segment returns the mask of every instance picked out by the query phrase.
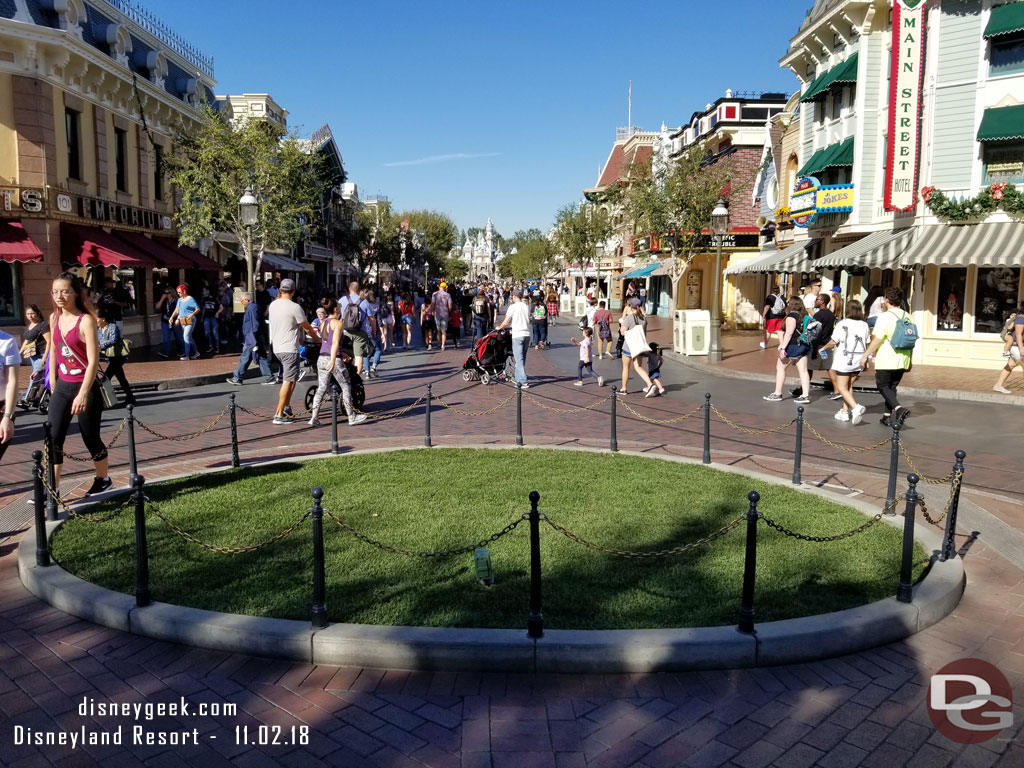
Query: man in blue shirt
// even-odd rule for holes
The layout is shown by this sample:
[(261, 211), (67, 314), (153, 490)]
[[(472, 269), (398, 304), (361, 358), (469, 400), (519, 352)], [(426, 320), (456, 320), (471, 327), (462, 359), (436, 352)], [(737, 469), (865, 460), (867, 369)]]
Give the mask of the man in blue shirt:
[[(352, 340), (354, 362), (358, 373), (362, 375), (364, 371), (364, 359), (372, 354), (372, 345), (370, 339), (377, 334), (376, 318), (372, 316), (370, 305), (368, 301), (359, 295), (360, 287), (358, 281), (352, 281), (349, 285), (349, 294), (341, 298), (339, 302), (344, 333)], [(345, 326), (345, 310), (350, 304), (358, 307), (360, 311), (360, 325), (358, 329), (351, 329)]]
[(270, 385), (277, 383), (270, 366), (263, 338), (263, 325), (259, 307), (249, 292), (243, 292), (240, 300), (244, 310), (242, 324), (243, 346), (237, 370), (233, 376), (226, 379), (228, 383), (238, 386), (242, 384), (245, 373), (251, 361), (256, 361), (264, 377), (263, 384)]

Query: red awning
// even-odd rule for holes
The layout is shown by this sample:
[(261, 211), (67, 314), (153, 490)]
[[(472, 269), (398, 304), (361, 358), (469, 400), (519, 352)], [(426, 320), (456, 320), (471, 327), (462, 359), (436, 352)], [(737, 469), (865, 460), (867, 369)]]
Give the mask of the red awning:
[(168, 239), (158, 237), (148, 238), (140, 233), (128, 231), (113, 231), (117, 238), (126, 242), (151, 258), (161, 267), (174, 268), (193, 268), (192, 262), (175, 250), (169, 250), (163, 245)]
[(191, 262), (190, 267), (196, 269), (203, 271), (212, 271), (221, 272), (223, 267), (215, 261), (205, 256), (196, 249), (186, 245), (179, 245), (175, 239), (164, 237), (154, 237), (153, 239)]
[(19, 261), (24, 262), (34, 262), (42, 260), (43, 254), (40, 250), (32, 241), (20, 222), (5, 220), (0, 220), (0, 261), (9, 262)]
[(99, 228), (67, 224), (61, 224), (61, 255), (64, 262), (85, 265), (101, 265), (105, 267), (130, 268), (159, 266), (155, 260), (131, 244), (110, 234)]

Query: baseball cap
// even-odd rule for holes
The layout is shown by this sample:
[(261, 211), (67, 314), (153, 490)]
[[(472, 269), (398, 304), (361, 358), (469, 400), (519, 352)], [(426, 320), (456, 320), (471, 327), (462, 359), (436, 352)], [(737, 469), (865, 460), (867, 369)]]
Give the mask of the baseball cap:
[(834, 286), (829, 290), (834, 293), (841, 293), (842, 291), (841, 287), (839, 286)]
[(295, 291), (295, 282), (290, 279), (284, 279), (280, 282), (279, 291), (291, 293)]

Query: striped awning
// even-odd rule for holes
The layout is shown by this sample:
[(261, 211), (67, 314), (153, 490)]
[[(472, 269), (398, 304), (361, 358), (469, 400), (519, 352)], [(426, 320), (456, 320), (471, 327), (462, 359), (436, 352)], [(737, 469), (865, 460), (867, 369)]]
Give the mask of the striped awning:
[(815, 268), (830, 267), (855, 267), (893, 269), (899, 268), (900, 258), (912, 241), (916, 228), (911, 227), (897, 231), (884, 231), (871, 233), (860, 240), (823, 257), (815, 261)]
[(264, 268), (269, 268), (275, 271), (298, 272), (313, 271), (313, 267), (288, 257), (276, 254), (264, 253), (262, 261)]
[(921, 228), (921, 233), (902, 258), (901, 265), (904, 270), (927, 265), (948, 266), (1001, 266), (1024, 267), (1024, 223), (996, 223), (959, 226), (935, 225)]
[(787, 273), (794, 272), (803, 272), (812, 270), (810, 259), (807, 253), (807, 248), (814, 241), (806, 240), (794, 244), (780, 251), (776, 251), (754, 261), (734, 266), (725, 270), (724, 274), (768, 273), (773, 272)]

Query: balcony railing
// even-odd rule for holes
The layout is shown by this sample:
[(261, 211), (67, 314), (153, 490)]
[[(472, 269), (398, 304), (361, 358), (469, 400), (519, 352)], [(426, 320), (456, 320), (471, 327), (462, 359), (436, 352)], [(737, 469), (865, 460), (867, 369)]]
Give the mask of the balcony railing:
[(212, 56), (207, 56), (185, 41), (181, 36), (140, 6), (129, 0), (104, 0), (111, 6), (158, 39), (209, 77), (214, 78), (214, 60)]

